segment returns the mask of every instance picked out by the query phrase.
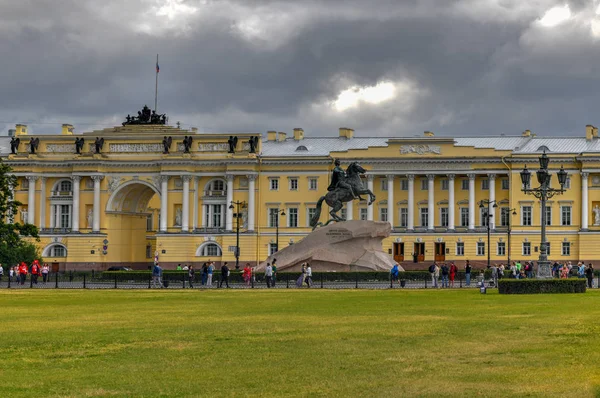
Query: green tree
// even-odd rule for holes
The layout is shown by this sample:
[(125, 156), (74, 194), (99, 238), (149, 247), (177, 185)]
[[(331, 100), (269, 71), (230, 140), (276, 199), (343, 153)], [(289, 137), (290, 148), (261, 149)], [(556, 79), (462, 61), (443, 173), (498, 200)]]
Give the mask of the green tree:
[(12, 266), (19, 262), (24, 261), (29, 264), (35, 259), (42, 260), (36, 246), (25, 238), (27, 237), (39, 240), (38, 228), (34, 225), (25, 223), (26, 224), (14, 223), (14, 215), (17, 215), (18, 207), (23, 204), (14, 199), (13, 191), (17, 184), (17, 179), (12, 173), (12, 168), (0, 160), (0, 262), (5, 267)]

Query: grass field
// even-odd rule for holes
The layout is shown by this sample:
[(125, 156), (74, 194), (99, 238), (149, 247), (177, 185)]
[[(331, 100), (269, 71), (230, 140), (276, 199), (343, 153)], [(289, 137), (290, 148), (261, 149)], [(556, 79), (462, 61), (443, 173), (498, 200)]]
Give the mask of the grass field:
[(2, 341), (0, 352), (0, 397), (161, 396), (484, 396), (598, 396), (600, 381), (600, 290), (577, 295), (534, 295), (520, 296), (480, 295), (477, 290), (418, 291), (329, 290), (269, 291), (130, 291), (0, 290)]

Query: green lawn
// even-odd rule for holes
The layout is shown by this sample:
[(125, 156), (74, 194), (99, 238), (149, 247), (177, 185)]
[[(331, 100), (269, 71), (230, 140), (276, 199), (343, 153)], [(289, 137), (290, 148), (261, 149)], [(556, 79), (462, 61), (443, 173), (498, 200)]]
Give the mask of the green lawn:
[(598, 396), (600, 392), (600, 290), (577, 295), (549, 295), (501, 296), (493, 292), (481, 296), (477, 290), (362, 290), (158, 291), (0, 290), (2, 341), (0, 348), (0, 397), (161, 396), (486, 396)]

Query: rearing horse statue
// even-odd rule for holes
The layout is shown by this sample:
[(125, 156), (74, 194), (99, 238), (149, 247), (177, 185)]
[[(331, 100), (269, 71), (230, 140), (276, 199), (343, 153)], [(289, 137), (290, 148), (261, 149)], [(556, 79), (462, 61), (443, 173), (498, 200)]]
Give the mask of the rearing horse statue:
[[(353, 162), (348, 167), (346, 171), (346, 176), (344, 182), (348, 184), (352, 187), (353, 192), (345, 188), (339, 186), (320, 198), (317, 203), (315, 215), (310, 219), (310, 224), (314, 231), (317, 226), (326, 225), (333, 221), (347, 221), (336, 214), (342, 209), (344, 203), (353, 201), (355, 197), (352, 192), (358, 196), (362, 194), (369, 194), (369, 206), (376, 200), (375, 195), (368, 189), (363, 186), (360, 176), (366, 172), (357, 162)], [(332, 208), (330, 214), (332, 218), (324, 224), (319, 222), (323, 200)]]

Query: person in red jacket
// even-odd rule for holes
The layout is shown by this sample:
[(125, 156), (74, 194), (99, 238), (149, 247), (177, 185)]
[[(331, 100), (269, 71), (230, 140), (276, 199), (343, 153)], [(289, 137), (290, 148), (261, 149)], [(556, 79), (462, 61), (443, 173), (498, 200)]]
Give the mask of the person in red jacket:
[(25, 262), (22, 262), (19, 267), (19, 271), (20, 283), (22, 285), (24, 285), (28, 271), (28, 268)]
[(455, 277), (458, 271), (458, 269), (454, 263), (451, 263), (451, 265), (449, 271), (450, 283), (450, 287), (452, 288), (454, 287), (454, 283)]
[(40, 274), (40, 269), (38, 260), (37, 259), (33, 261), (31, 268), (31, 273), (32, 283), (37, 284), (38, 275)]

